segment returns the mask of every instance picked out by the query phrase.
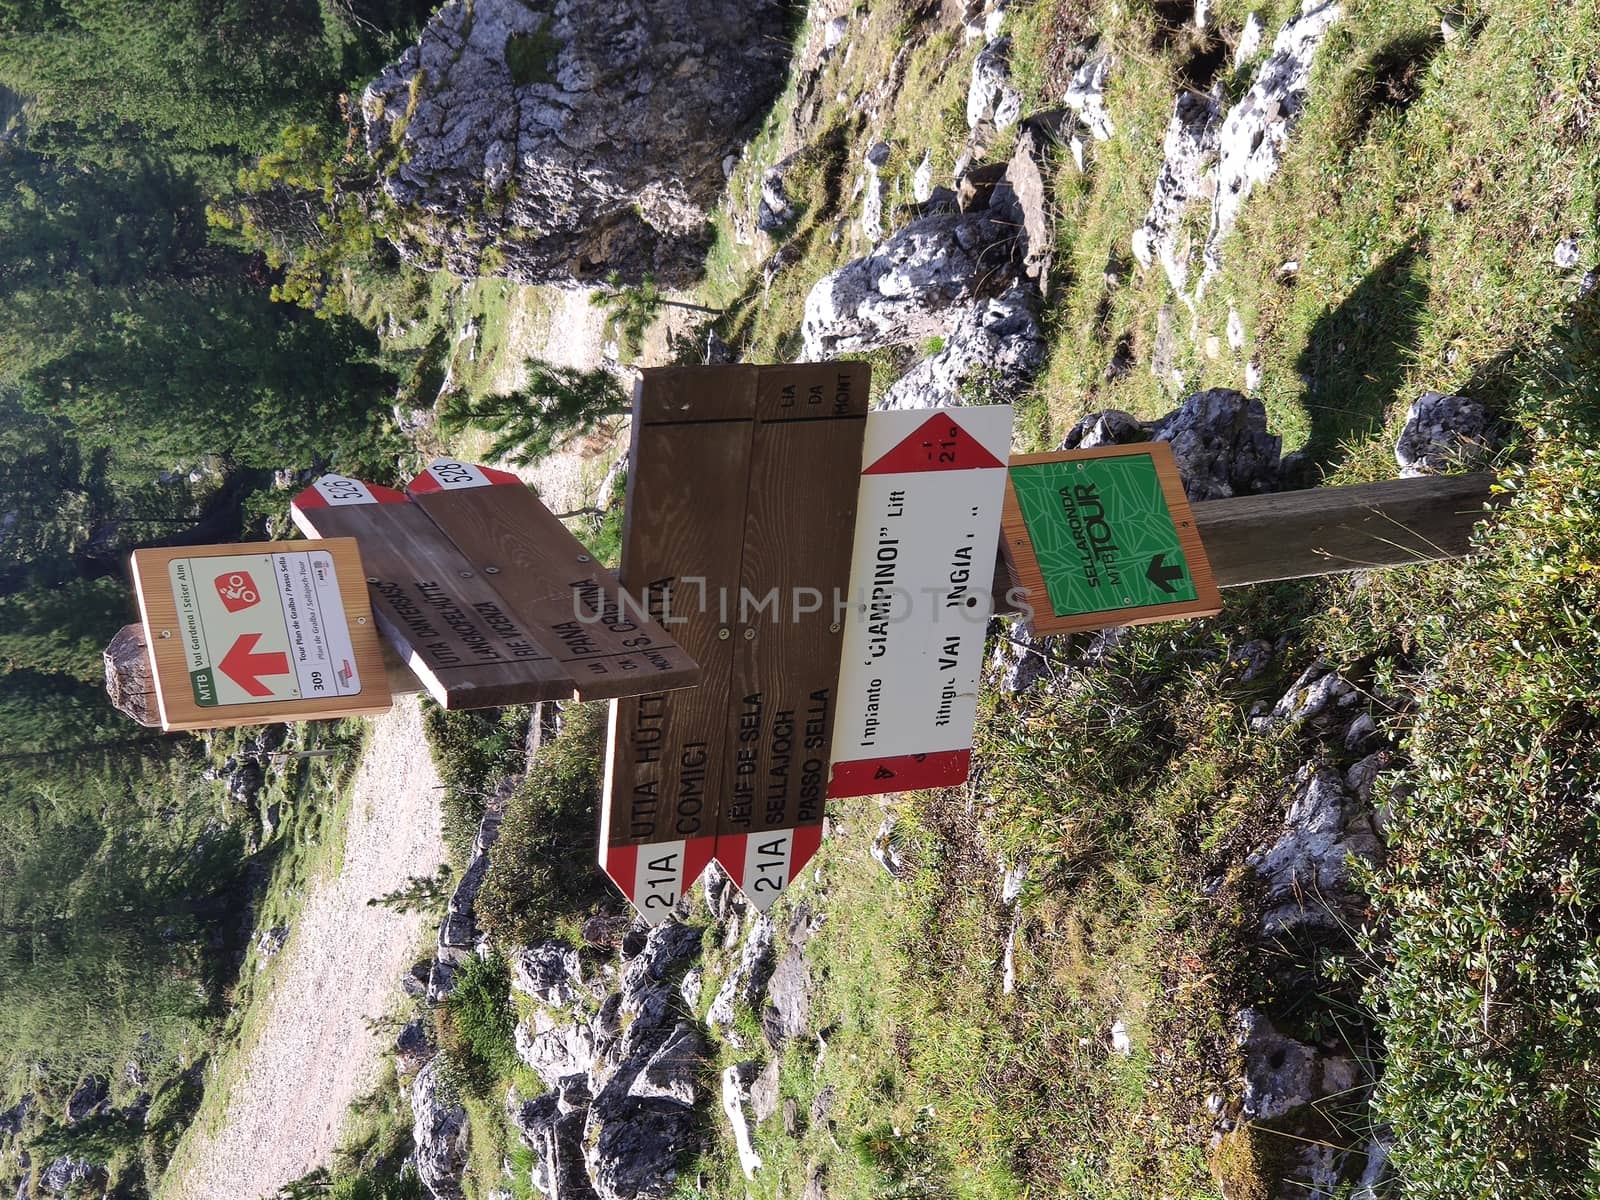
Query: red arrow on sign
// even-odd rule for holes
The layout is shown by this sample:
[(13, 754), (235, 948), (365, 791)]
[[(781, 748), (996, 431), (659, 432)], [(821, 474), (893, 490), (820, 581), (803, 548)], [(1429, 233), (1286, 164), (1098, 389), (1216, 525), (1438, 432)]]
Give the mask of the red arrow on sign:
[(224, 674), (251, 696), (264, 697), (272, 694), (270, 689), (260, 683), (259, 677), (288, 674), (290, 669), (287, 655), (282, 652), (254, 652), (254, 648), (260, 639), (260, 634), (241, 634), (217, 666)]

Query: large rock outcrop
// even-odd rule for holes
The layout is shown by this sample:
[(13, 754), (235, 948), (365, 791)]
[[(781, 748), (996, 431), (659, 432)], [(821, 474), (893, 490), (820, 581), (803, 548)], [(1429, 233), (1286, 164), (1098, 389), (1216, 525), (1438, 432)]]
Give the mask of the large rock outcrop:
[(1217, 184), (1209, 175), (1217, 153), (1217, 133), (1221, 112), (1218, 95), (1187, 91), (1179, 93), (1163, 139), (1163, 163), (1157, 177), (1151, 205), (1143, 224), (1133, 233), (1132, 250), (1142, 267), (1148, 268), (1159, 261), (1174, 289), (1181, 294), (1187, 291), (1192, 247), (1183, 230), (1182, 219), (1185, 210), (1192, 201), (1211, 198)]
[(1331, 26), (1342, 16), (1342, 7), (1336, 2), (1317, 4), (1306, 2), (1300, 15), (1287, 22), (1274, 41), (1271, 54), (1261, 66), (1247, 95), (1227, 113), (1218, 132), (1217, 162), (1214, 171), (1216, 183), (1201, 286), (1221, 269), (1221, 245), (1232, 229), (1251, 191), (1274, 175), (1306, 103), (1314, 57)]
[(514, 1031), (518, 1054), (550, 1090), (530, 1100), (512, 1096), (507, 1107), (526, 1145), (535, 1152), (535, 1180), (548, 1195), (606, 1200), (641, 1200), (671, 1193), (676, 1162), (697, 1136), (695, 1112), (707, 1050), (699, 1028), (680, 1017), (675, 992), (677, 978), (701, 951), (700, 929), (670, 921), (653, 929), (631, 955), (626, 942), (619, 990), (611, 991), (581, 978), (577, 957), (553, 942), (531, 947), (515, 956), (518, 989), (540, 1001), (541, 1007)]
[(430, 1003), (441, 1003), (454, 991), (456, 971), (476, 950), (482, 935), (476, 920), (476, 900), (488, 873), (490, 851), (498, 839), (503, 817), (503, 792), (492, 799), (476, 834), (469, 863), (449, 900), (438, 938), (438, 950), (429, 976), (427, 996)]
[(1178, 409), (1153, 422), (1141, 422), (1119, 410), (1103, 410), (1081, 419), (1067, 434), (1060, 448), (1068, 450), (1160, 440), (1170, 444), (1190, 501), (1204, 501), (1274, 491), (1280, 483), (1281, 438), (1268, 432), (1264, 403), (1229, 389), (1211, 389), (1190, 394)]
[(943, 212), (924, 216), (906, 225), (867, 254), (816, 282), (807, 298), (803, 322), (803, 359), (811, 360), (916, 342), (947, 334), (958, 312), (985, 295), (1004, 290), (1013, 234), (984, 212), (965, 214)]
[(397, 208), (395, 242), (406, 259), (464, 274), (496, 274), (528, 283), (575, 285), (617, 272), (628, 283), (650, 273), (667, 285), (683, 285), (697, 274), (709, 241), (707, 211), (724, 186), (723, 161), (768, 108), (782, 86), (789, 56), (788, 5), (778, 0), (672, 0), (457, 0), (442, 7), (413, 46), (364, 90), (360, 105), (367, 147), (382, 169), (381, 189)]
[(460, 1200), (463, 1194), (459, 1176), (467, 1161), (467, 1116), (464, 1106), (448, 1096), (439, 1075), (442, 1060), (436, 1059), (422, 1068), (412, 1085), (411, 1102), (413, 1114), (414, 1163), (419, 1177), (435, 1200)]
[(939, 347), (888, 390), (880, 403), (887, 408), (915, 408), (962, 403), (978, 392), (991, 402), (1008, 401), (1030, 381), (1044, 361), (1046, 344), (1038, 318), (1038, 288), (1023, 276), (1016, 225), (986, 210), (963, 213), (935, 212), (912, 221), (862, 257), (817, 282), (806, 299), (802, 359), (813, 360), (886, 347), (929, 342)]
[[(1274, 40), (1270, 56), (1261, 64), (1246, 95), (1223, 115), (1219, 88), (1208, 94), (1184, 91), (1177, 99), (1163, 140), (1164, 157), (1146, 218), (1132, 238), (1135, 256), (1146, 270), (1159, 262), (1177, 293), (1192, 304), (1222, 266), (1222, 248), (1252, 190), (1274, 176), (1307, 100), (1315, 54), (1343, 10), (1339, 3), (1305, 0), (1301, 12), (1286, 22)], [(1192, 203), (1210, 203), (1210, 225), (1204, 242), (1201, 276), (1189, 294), (1195, 248), (1183, 227), (1183, 212)], [(1240, 62), (1252, 54), (1241, 41)]]

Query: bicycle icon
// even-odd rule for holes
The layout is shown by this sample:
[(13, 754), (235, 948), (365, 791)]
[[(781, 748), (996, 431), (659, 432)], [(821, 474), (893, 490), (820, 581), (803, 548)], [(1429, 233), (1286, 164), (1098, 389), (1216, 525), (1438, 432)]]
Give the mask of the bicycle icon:
[(260, 598), (253, 579), (248, 572), (233, 572), (226, 575), (218, 575), (213, 582), (220, 597), (229, 612), (235, 612), (256, 604)]

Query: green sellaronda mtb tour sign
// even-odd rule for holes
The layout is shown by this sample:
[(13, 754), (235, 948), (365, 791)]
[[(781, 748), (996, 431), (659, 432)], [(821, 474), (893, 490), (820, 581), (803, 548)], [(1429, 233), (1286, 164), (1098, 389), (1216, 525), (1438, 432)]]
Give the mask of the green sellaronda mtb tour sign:
[(1068, 632), (1215, 614), (1221, 604), (1169, 446), (1161, 442), (1012, 458), (1009, 465), (1003, 540), (1014, 583), (1025, 592), (1033, 629), (1040, 633)]

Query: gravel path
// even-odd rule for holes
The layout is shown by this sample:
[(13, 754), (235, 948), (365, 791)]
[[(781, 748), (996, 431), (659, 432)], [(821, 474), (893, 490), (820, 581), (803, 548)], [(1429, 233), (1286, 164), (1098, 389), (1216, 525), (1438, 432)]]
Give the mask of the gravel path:
[(445, 858), (435, 787), (439, 782), (423, 738), (417, 700), (398, 699), (392, 712), (377, 719), (355, 780), (339, 873), (313, 886), (289, 941), (274, 965), (275, 977), (256, 1041), (241, 1064), (220, 1129), (209, 1136), (191, 1136), (181, 1158), (189, 1165), (182, 1178), (167, 1177), (161, 1194), (168, 1200), (262, 1200), (319, 1165), (329, 1164), (350, 1104), (373, 1083), (388, 1036), (371, 1033), (365, 1021), (388, 1014), (423, 935), (423, 917), (365, 903), (400, 886), (412, 875), (430, 875)]

